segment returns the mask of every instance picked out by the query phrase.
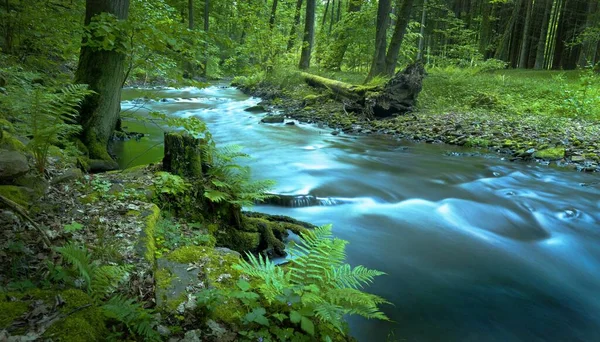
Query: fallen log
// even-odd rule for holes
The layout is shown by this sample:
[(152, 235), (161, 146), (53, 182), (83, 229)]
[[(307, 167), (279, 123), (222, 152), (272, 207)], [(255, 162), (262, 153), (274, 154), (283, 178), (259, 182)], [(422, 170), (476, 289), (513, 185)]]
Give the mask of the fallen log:
[(423, 65), (419, 63), (415, 63), (410, 65), (403, 70), (395, 74), (383, 87), (377, 86), (365, 86), (355, 85), (318, 76), (306, 73), (301, 73), (301, 76), (307, 84), (314, 87), (328, 89), (335, 95), (343, 97), (346, 101), (345, 108), (353, 112), (358, 112), (370, 118), (384, 118), (396, 115), (400, 115), (408, 113), (414, 110), (418, 95), (422, 89), (422, 81), (426, 74)]

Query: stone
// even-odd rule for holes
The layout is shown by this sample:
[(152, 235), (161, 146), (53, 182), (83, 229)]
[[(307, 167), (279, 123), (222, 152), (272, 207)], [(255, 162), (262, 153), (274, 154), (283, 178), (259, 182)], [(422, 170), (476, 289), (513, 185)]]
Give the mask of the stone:
[(245, 109), (244, 110), (244, 111), (249, 112), (257, 113), (258, 112), (266, 112), (266, 110), (264, 106), (260, 105), (256, 105), (256, 106), (249, 107)]
[(25, 155), (15, 151), (0, 150), (0, 184), (9, 184), (14, 183), (15, 179), (26, 174), (30, 169), (28, 161)]
[(78, 168), (72, 168), (67, 170), (60, 175), (53, 178), (51, 182), (53, 184), (57, 184), (74, 181), (79, 180), (83, 178), (83, 172)]
[(180, 342), (202, 342), (202, 332), (199, 328), (195, 330), (191, 330), (186, 332), (183, 339), (180, 340)]
[(210, 331), (209, 335), (213, 337), (218, 341), (223, 342), (231, 342), (236, 340), (236, 333), (228, 330), (221, 324), (209, 318), (206, 323), (207, 326)]
[(583, 156), (579, 156), (575, 155), (577, 156), (572, 156), (571, 159), (572, 162), (583, 162), (587, 159)]
[(269, 116), (265, 116), (261, 121), (263, 123), (283, 123), (285, 120), (283, 115), (267, 115)]
[(215, 247), (215, 252), (219, 253), (224, 255), (231, 254), (237, 257), (241, 258), (243, 256), (238, 252), (225, 247)]
[(171, 335), (171, 332), (169, 328), (163, 325), (158, 325), (156, 328), (157, 332), (162, 336), (164, 336), (166, 337)]
[(288, 125), (295, 125), (295, 122), (293, 121), (289, 121), (284, 124)]

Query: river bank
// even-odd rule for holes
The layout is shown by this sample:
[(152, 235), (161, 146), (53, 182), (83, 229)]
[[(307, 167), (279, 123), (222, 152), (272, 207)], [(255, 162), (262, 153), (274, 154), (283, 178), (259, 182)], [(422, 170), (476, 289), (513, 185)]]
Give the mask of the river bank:
[[(382, 120), (370, 120), (347, 111), (342, 99), (337, 98), (330, 92), (311, 88), (301, 83), (295, 85), (293, 82), (249, 81), (245, 78), (238, 78), (232, 83), (247, 94), (262, 98), (260, 105), (271, 112), (281, 112), (289, 118), (305, 122), (328, 126), (336, 130), (331, 134), (349, 134), (368, 135), (373, 134), (388, 135), (398, 139), (437, 144), (446, 144), (479, 148), (506, 156), (510, 161), (533, 162), (551, 164), (583, 172), (600, 172), (600, 124), (594, 121), (570, 118), (541, 116), (533, 114), (512, 114), (478, 109), (470, 110), (451, 111), (442, 113), (423, 110)], [(495, 99), (482, 96), (476, 101), (476, 107), (485, 107), (492, 104)]]

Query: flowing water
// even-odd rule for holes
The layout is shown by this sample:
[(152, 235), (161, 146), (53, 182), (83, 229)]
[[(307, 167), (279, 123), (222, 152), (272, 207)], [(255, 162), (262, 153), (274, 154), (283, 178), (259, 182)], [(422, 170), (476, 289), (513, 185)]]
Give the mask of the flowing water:
[[(309, 125), (259, 124), (264, 113), (249, 113), (242, 110), (259, 102), (258, 98), (249, 98), (233, 88), (213, 86), (205, 89), (158, 90), (154, 94), (168, 100), (148, 103), (145, 107), (181, 117), (197, 116), (206, 121), (218, 144), (241, 144), (253, 158), (250, 163), (255, 177), (277, 180), (276, 193), (287, 195), (280, 205), (256, 206), (255, 211), (287, 215), (319, 225), (333, 222), (335, 235), (348, 241), (348, 262), (386, 271), (368, 290), (388, 299), (394, 305), (383, 307), (393, 323), (350, 318), (352, 334), (362, 341), (600, 341), (600, 188), (598, 176), (566, 171), (538, 165), (509, 163), (496, 156), (475, 155), (467, 150), (447, 146), (406, 143), (383, 137), (332, 136), (330, 130)], [(122, 167), (161, 160), (162, 128), (127, 120), (123, 124), (132, 130), (149, 132), (150, 137), (115, 145)], [(144, 95), (141, 90), (124, 90), (123, 109), (135, 108), (132, 99)], [(136, 109), (136, 115), (144, 115), (148, 109)]]

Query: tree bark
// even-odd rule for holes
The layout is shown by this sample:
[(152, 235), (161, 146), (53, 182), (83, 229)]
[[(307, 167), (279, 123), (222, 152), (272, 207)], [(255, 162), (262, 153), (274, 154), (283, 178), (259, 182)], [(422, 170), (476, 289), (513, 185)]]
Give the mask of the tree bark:
[(179, 176), (191, 178), (199, 178), (203, 176), (202, 161), (201, 162), (203, 140), (195, 138), (189, 134), (173, 133), (164, 133), (164, 147), (163, 170)]
[(422, 61), (423, 55), (424, 43), (425, 29), (426, 17), (427, 11), (426, 13), (427, 0), (423, 0), (423, 5), (421, 21), (420, 34), (419, 43), (418, 48), (417, 61)]
[(391, 0), (379, 0), (378, 6), (375, 41), (375, 50), (374, 55), (369, 73), (365, 81), (367, 83), (376, 76), (384, 74), (386, 69), (385, 59), (387, 47), (387, 29), (389, 25), (389, 15), (391, 8)]
[(273, 0), (272, 8), (271, 10), (271, 14), (269, 22), (269, 26), (271, 30), (274, 28), (275, 23), (276, 15), (278, 4), (278, 0)]
[(526, 5), (527, 7), (526, 12), (526, 16), (523, 30), (521, 50), (519, 60), (518, 67), (524, 69), (522, 68), (527, 68), (529, 56), (529, 33), (531, 22), (531, 15), (533, 4), (533, 0), (526, 0)]
[(308, 69), (310, 66), (310, 62), (313, 44), (314, 43), (315, 23), (315, 14), (316, 0), (307, 0), (306, 13), (304, 32), (303, 44), (301, 53), (301, 57), (299, 65), (299, 69)]
[(327, 15), (329, 11), (330, 1), (331, 0), (327, 0), (325, 10), (322, 18), (321, 31), (323, 31), (323, 29), (325, 26)]
[(545, 7), (542, 21), (540, 34), (536, 51), (536, 57), (535, 62), (534, 69), (539, 70), (543, 69), (545, 64), (545, 56), (546, 44), (548, 32), (549, 19), (553, 1), (551, 0), (541, 0), (545, 2)]
[(398, 59), (399, 53), (410, 17), (414, 0), (397, 0), (397, 17), (394, 30), (387, 53), (385, 61), (385, 71), (386, 75), (390, 76), (394, 75)]
[(191, 31), (192, 30), (194, 29), (194, 7), (193, 0), (188, 0), (188, 27)]
[[(108, 153), (107, 146), (119, 118), (120, 109), (121, 89), (124, 76), (124, 68), (125, 54), (116, 50), (100, 50), (93, 47), (82, 45), (79, 60), (74, 83), (90, 85), (88, 87), (96, 93), (85, 98), (80, 109), (80, 122), (83, 128), (81, 139), (88, 149), (90, 158), (103, 160), (115, 169), (119, 167), (112, 159)], [(86, 5), (85, 25), (89, 24), (94, 16), (103, 13), (113, 14), (120, 20), (125, 20), (128, 15), (130, 0), (87, 0)]]
[[(329, 58), (324, 66), (327, 69), (337, 71), (341, 70), (341, 66), (343, 62), (344, 57), (348, 47), (351, 43), (350, 34), (347, 30), (343, 30), (333, 38), (334, 43), (332, 47), (331, 46), (332, 51)], [(344, 19), (344, 21), (341, 21), (343, 25), (345, 20), (354, 13), (358, 12), (362, 9), (362, 4), (364, 0), (349, 0), (348, 15)], [(338, 12), (340, 8), (338, 5)]]
[(516, 0), (514, 5), (512, 14), (505, 28), (504, 32), (502, 36), (494, 57), (503, 61), (507, 61), (508, 56), (510, 48), (510, 42), (516, 22), (518, 18), (520, 7), (521, 9), (522, 0)]
[(295, 43), (296, 37), (296, 31), (298, 26), (300, 22), (302, 3), (303, 5), (303, 0), (297, 0), (294, 15), (294, 21), (291, 28), (288, 41), (287, 50), (288, 51), (290, 51), (293, 47)]

